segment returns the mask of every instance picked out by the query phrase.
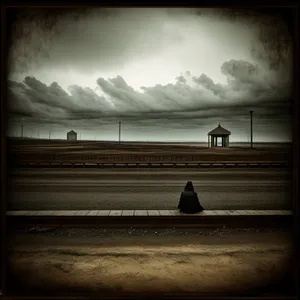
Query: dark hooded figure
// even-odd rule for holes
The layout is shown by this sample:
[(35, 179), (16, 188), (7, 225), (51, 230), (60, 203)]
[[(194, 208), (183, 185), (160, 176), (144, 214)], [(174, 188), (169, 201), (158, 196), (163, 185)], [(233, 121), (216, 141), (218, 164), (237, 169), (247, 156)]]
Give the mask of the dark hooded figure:
[(204, 210), (204, 209), (200, 204), (197, 194), (194, 190), (194, 189), (193, 185), (191, 181), (188, 181), (184, 189), (184, 190), (181, 194), (180, 200), (178, 206), (178, 210), (179, 208), (182, 213), (186, 213), (191, 214), (200, 212)]

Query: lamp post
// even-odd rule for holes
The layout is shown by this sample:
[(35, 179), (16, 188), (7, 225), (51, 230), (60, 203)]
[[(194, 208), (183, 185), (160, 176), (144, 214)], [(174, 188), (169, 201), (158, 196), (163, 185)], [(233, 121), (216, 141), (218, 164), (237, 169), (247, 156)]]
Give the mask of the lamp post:
[(121, 143), (121, 122), (119, 122), (119, 143)]
[(250, 111), (250, 138), (251, 148), (253, 148), (253, 111)]

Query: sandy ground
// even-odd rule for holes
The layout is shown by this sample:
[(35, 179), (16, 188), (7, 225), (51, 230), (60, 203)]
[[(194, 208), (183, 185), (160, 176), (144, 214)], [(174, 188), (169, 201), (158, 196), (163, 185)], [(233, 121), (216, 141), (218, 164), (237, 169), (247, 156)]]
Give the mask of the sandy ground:
[(286, 230), (222, 229), (133, 229), (55, 229), (31, 228), (33, 229), (10, 233), (8, 268), (10, 291), (18, 291), (22, 293), (51, 294), (118, 292), (204, 292), (253, 293), (254, 295), (288, 293), (292, 283), (291, 262), (293, 255), (293, 247), (290, 234)]

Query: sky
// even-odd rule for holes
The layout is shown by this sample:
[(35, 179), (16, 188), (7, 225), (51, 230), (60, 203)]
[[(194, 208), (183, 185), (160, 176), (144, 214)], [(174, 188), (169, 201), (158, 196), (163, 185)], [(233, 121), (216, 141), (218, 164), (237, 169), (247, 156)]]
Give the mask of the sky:
[(118, 140), (118, 123), (122, 122), (122, 141), (178, 141), (207, 142), (207, 133), (220, 124), (231, 132), (230, 140), (248, 142), (250, 138), (250, 110), (254, 111), (254, 142), (278, 142), (291, 141), (292, 39), (285, 23), (279, 17), (246, 11), (242, 12), (223, 9), (193, 8), (123, 8), (55, 9), (43, 8), (18, 12), (10, 37), (8, 87), (7, 99), (8, 117), (7, 135), (20, 136), (23, 123), (24, 136), (44, 138), (59, 138), (65, 139), (68, 131), (75, 130), (79, 138), (93, 140)]

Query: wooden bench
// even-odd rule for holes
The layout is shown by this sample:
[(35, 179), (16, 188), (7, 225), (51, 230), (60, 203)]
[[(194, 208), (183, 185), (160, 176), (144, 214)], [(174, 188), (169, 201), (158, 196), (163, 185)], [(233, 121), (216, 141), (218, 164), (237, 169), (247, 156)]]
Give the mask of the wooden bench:
[(181, 213), (177, 210), (54, 210), (32, 211), (23, 211), (6, 211), (8, 226), (22, 226), (27, 224), (48, 226), (89, 227), (130, 227), (134, 226), (143, 227), (229, 227), (258, 227), (281, 226), (292, 226), (293, 218), (293, 213), (289, 210), (205, 210), (202, 212), (194, 214), (185, 214)]

